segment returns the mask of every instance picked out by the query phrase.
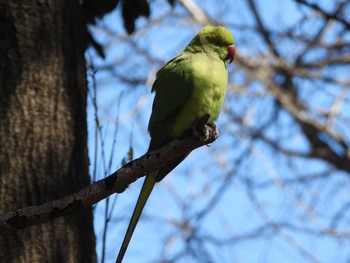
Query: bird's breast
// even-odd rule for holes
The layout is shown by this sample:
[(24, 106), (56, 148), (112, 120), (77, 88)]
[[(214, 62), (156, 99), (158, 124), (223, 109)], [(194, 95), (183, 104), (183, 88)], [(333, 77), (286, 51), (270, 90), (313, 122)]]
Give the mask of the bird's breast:
[(191, 95), (179, 114), (174, 123), (170, 132), (172, 137), (181, 136), (185, 130), (190, 129), (193, 123), (205, 114), (210, 114), (209, 123), (212, 123), (218, 116), (220, 112), (227, 88), (228, 80), (227, 70), (223, 61), (219, 60), (214, 60), (204, 57), (206, 58), (194, 59), (192, 62), (192, 70), (190, 80), (192, 83), (192, 91)]

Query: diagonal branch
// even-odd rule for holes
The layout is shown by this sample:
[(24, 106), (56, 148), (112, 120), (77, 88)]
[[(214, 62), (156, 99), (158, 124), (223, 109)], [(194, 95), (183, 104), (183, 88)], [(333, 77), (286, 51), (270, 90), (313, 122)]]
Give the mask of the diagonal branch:
[(340, 11), (338, 10), (332, 14), (322, 9), (319, 5), (312, 3), (310, 3), (304, 0), (295, 0), (296, 2), (304, 5), (309, 7), (310, 8), (315, 10), (321, 14), (328, 20), (332, 20), (332, 19), (337, 21), (344, 25), (349, 31), (350, 28), (350, 23), (345, 20), (338, 12)]
[(213, 24), (213, 21), (211, 21), (202, 9), (192, 0), (179, 0), (179, 4), (180, 2), (189, 12), (192, 16), (194, 20), (203, 25), (209, 25)]
[(85, 207), (88, 207), (115, 193), (123, 193), (129, 185), (144, 175), (160, 168), (170, 161), (195, 149), (213, 142), (217, 139), (218, 132), (215, 126), (211, 126), (198, 122), (194, 128), (196, 129), (194, 134), (184, 138), (178, 139), (159, 149), (145, 154), (139, 158), (130, 162), (112, 174), (105, 178), (92, 184), (76, 193), (70, 195), (41, 205), (28, 207), (0, 215), (0, 235), (12, 233), (18, 229), (24, 228), (36, 224), (43, 223)]
[(263, 38), (269, 47), (269, 48), (273, 54), (277, 57), (280, 57), (278, 50), (277, 50), (275, 45), (271, 39), (270, 35), (271, 35), (269, 31), (266, 29), (260, 16), (256, 7), (254, 0), (248, 0), (248, 3), (253, 13), (254, 17), (256, 21), (260, 32)]

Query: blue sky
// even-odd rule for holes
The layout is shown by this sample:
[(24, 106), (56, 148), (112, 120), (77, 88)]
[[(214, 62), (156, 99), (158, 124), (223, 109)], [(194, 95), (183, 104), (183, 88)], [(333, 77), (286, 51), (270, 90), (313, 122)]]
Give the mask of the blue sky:
[[(336, 171), (322, 161), (311, 159), (296, 158), (290, 159), (276, 152), (261, 141), (252, 141), (249, 133), (234, 121), (232, 116), (244, 117), (249, 127), (258, 127), (274, 114), (275, 105), (271, 96), (261, 95), (266, 88), (257, 81), (244, 86), (247, 77), (237, 61), (229, 70), (230, 84), (223, 111), (217, 123), (220, 130), (220, 138), (209, 147), (203, 147), (194, 152), (156, 187), (145, 209), (125, 257), (125, 262), (153, 262), (161, 255), (169, 259), (178, 258), (183, 246), (188, 245), (203, 256), (202, 261), (195, 261), (195, 257), (188, 256), (176, 262), (216, 262), (345, 262), (349, 257), (346, 235), (342, 238), (335, 238), (328, 233), (321, 232), (329, 226), (329, 214), (335, 214), (350, 196), (347, 174)], [(138, 31), (128, 40), (123, 28), (119, 9), (107, 16), (92, 31), (98, 40), (107, 45), (105, 62), (96, 57), (93, 51), (88, 51), (96, 68), (98, 113), (101, 129), (106, 167), (110, 155), (113, 150), (112, 172), (119, 168), (131, 144), (136, 158), (147, 150), (149, 139), (147, 127), (153, 96), (150, 92), (156, 70), (182, 50), (202, 26), (192, 21), (185, 10), (178, 4), (173, 11), (165, 0), (152, 1), (152, 15), (149, 21), (141, 17), (137, 22)], [(255, 23), (245, 1), (207, 1), (200, 1), (200, 5), (209, 16), (230, 29), (233, 33), (238, 51), (244, 58), (265, 57), (268, 63), (270, 54), (264, 40), (254, 32)], [(270, 29), (282, 33), (291, 28), (298, 34), (312, 33), (318, 24), (316, 17), (301, 25), (302, 15), (308, 14), (308, 8), (297, 8), (294, 1), (260, 1), (256, 3), (262, 17)], [(111, 220), (108, 227), (106, 254), (106, 262), (114, 262), (142, 183), (139, 179), (122, 194), (110, 197)], [(275, 123), (265, 131), (268, 136), (290, 150), (308, 151), (309, 147), (289, 114), (281, 111)], [(317, 82), (301, 81), (300, 98), (312, 107), (328, 109), (339, 92), (339, 87), (325, 86), (320, 90)], [(283, 36), (273, 39), (279, 43), (278, 49), (287, 61), (292, 61), (305, 47), (304, 42), (292, 41)], [(100, 258), (105, 208), (105, 200), (95, 207), (95, 230), (97, 238), (97, 252)], [(94, 110), (89, 99), (88, 117), (89, 125), (89, 149), (92, 174), (94, 169), (95, 137)], [(189, 232), (179, 230), (178, 223), (187, 220), (198, 227), (199, 236), (208, 237), (204, 241), (196, 240), (190, 244), (182, 242)], [(319, 175), (332, 175), (332, 180), (326, 181), (322, 179), (310, 181), (307, 185), (287, 182), (301, 176)], [(198, 215), (219, 190), (223, 193), (208, 214), (197, 220)], [(99, 179), (105, 175), (101, 151), (102, 146), (99, 138), (97, 170)], [(347, 68), (332, 69), (332, 75), (342, 77)], [(309, 56), (311, 61), (323, 54), (315, 49)], [(111, 148), (115, 127), (117, 127), (116, 148)], [(319, 1), (326, 8), (332, 8), (332, 1)], [(343, 220), (337, 230), (346, 230), (347, 226)], [(330, 42), (337, 29), (336, 24), (333, 31), (328, 33)], [(346, 127), (346, 122), (339, 121), (339, 127)], [(282, 227), (270, 227), (278, 222)], [(140, 79), (147, 82), (131, 82)], [(342, 111), (346, 110), (349, 106), (344, 105)], [(248, 185), (255, 185), (251, 190)]]

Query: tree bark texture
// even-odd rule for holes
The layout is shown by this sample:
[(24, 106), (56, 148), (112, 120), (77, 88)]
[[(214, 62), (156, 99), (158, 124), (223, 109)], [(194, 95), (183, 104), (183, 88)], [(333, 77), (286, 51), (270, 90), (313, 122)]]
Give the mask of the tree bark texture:
[[(5, 213), (9, 211), (54, 200), (75, 192), (89, 184), (88, 167), (86, 112), (86, 83), (83, 34), (84, 29), (78, 1), (66, 0), (38, 0), (14, 1), (0, 0), (0, 214)], [(96, 262), (96, 257), (92, 218), (92, 210), (89, 208), (54, 220), (50, 222), (21, 230), (12, 235), (0, 236), (0, 259), (6, 262)]]

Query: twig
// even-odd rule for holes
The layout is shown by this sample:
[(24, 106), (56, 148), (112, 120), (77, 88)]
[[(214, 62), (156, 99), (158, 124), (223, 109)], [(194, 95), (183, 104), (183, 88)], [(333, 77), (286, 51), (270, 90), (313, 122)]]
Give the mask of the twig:
[(190, 13), (195, 21), (196, 21), (203, 25), (210, 25), (214, 23), (208, 18), (208, 17), (202, 9), (192, 0), (179, 0), (179, 1)]
[(348, 29), (350, 29), (350, 23), (348, 22), (341, 16), (336, 12), (332, 14), (322, 9), (319, 5), (307, 2), (308, 1), (302, 0), (296, 0), (296, 2), (302, 4), (311, 8), (320, 13), (328, 20), (334, 19), (342, 24)]
[(248, 0), (248, 3), (252, 11), (257, 24), (259, 29), (259, 31), (265, 41), (269, 47), (271, 51), (276, 57), (280, 57), (280, 56), (275, 44), (273, 42), (270, 37), (271, 33), (267, 30), (260, 16), (255, 4), (254, 0)]

